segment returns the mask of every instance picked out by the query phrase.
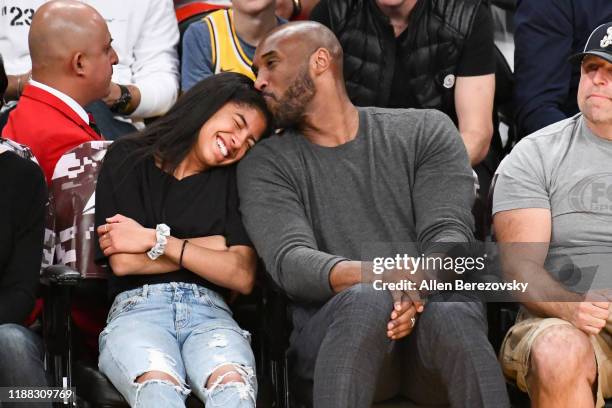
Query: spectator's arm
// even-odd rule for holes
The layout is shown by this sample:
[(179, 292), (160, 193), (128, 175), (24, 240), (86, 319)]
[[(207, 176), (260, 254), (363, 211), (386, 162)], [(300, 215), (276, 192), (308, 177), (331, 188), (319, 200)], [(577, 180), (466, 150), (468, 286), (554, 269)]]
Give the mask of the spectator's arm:
[(277, 165), (275, 152), (266, 151), (267, 147), (263, 145), (257, 147), (238, 164), (238, 187), (240, 195), (240, 207), (245, 227), (258, 253), (263, 259), (268, 272), (274, 280), (287, 294), (291, 299), (299, 301), (321, 303), (335, 295), (330, 284), (330, 271), (336, 264), (347, 259), (320, 251), (310, 223), (305, 212), (303, 204), (288, 175)]
[(567, 0), (547, 0), (527, 1), (519, 1), (514, 20), (515, 30), (514, 34), (515, 48), (515, 104), (517, 124), (521, 133), (525, 135), (532, 133), (548, 125), (567, 118), (561, 107), (568, 100), (571, 77), (571, 64), (566, 60), (572, 53), (573, 32), (574, 28), (572, 21), (572, 7)]
[(100, 237), (100, 246), (103, 250), (104, 255), (109, 256), (113, 272), (118, 276), (138, 274), (164, 273), (179, 269), (178, 265), (182, 263), (183, 267), (217, 285), (248, 294), (252, 289), (255, 280), (256, 258), (254, 250), (248, 246), (240, 245), (225, 247), (219, 250), (206, 248), (196, 245), (187, 243), (182, 239), (169, 236), (163, 258), (152, 261), (143, 259), (148, 257), (143, 253), (155, 245), (155, 229), (145, 228), (133, 220), (120, 215), (116, 215), (108, 220), (110, 224), (100, 226), (97, 230)]
[(30, 73), (28, 72), (23, 74), (17, 75), (7, 75), (8, 82), (7, 87), (4, 94), (4, 98), (6, 101), (17, 100), (21, 94), (30, 77)]
[(583, 302), (579, 295), (567, 291), (545, 268), (552, 232), (552, 219), (549, 192), (549, 179), (544, 164), (547, 155), (533, 140), (527, 139), (520, 142), (499, 167), (493, 202), (494, 226), (501, 257), (501, 262), (504, 278), (529, 284), (525, 297), (520, 300), (524, 306), (536, 315), (561, 318), (570, 321), (578, 327), (590, 333), (577, 314), (584, 308), (591, 310), (596, 306)]
[(15, 213), (20, 221), (14, 223), (14, 233), (13, 252), (1, 277), (0, 284), (0, 324), (11, 323), (22, 323), (32, 311), (39, 282), (41, 264), (43, 249), (44, 225), (45, 204), (47, 200), (47, 194), (46, 185), (40, 168), (32, 162), (28, 162), (27, 172), (17, 175), (5, 175), (5, 177), (22, 177), (19, 190), (20, 203), (15, 203)]
[(109, 256), (109, 263), (114, 274), (118, 276), (133, 275), (140, 275), (159, 274), (177, 271), (180, 269), (178, 265), (162, 255), (156, 260), (151, 260), (145, 253), (139, 254), (118, 253)]
[(452, 121), (443, 113), (433, 110), (428, 110), (422, 122), (422, 129), (414, 129), (420, 136), (417, 146), (413, 192), (412, 197), (418, 242), (422, 245), (425, 254), (437, 252), (436, 243), (469, 243), (473, 241), (473, 231), (474, 222), (471, 210), (474, 200), (473, 177), (464, 145)]
[(479, 8), (474, 18), (471, 31), (465, 42), (456, 72), (457, 79), (455, 86), (454, 98), (459, 130), (463, 139), (471, 165), (475, 166), (486, 157), (493, 133), (493, 104), (495, 89), (495, 47), (493, 39), (493, 23), (489, 8), (483, 3)]
[(207, 23), (203, 21), (191, 24), (184, 33), (183, 40), (181, 68), (181, 88), (184, 93), (198, 82), (214, 74), (214, 64), (212, 58), (212, 47), (209, 30)]
[(178, 95), (179, 77), (179, 62), (176, 47), (179, 40), (179, 32), (172, 1), (168, 0), (151, 1), (147, 11), (147, 16), (141, 32), (133, 50), (134, 62), (131, 68), (132, 72), (132, 84), (127, 84), (137, 87), (140, 95), (140, 100), (131, 116), (144, 118), (158, 116), (167, 112), (174, 103)]
[[(134, 112), (139, 105), (141, 100), (141, 95), (140, 90), (136, 85), (125, 85), (129, 90), (131, 97), (130, 103), (126, 109), (122, 111), (122, 113), (128, 115)], [(113, 106), (121, 96), (121, 89), (117, 83), (111, 82), (110, 85), (110, 91), (107, 97), (103, 98), (103, 102), (106, 103), (109, 108)]]
[(544, 266), (548, 251), (552, 227), (551, 222), (552, 216), (549, 209), (539, 208), (526, 208), (499, 212), (494, 217), (495, 230), (500, 248), (501, 259), (506, 279), (510, 278), (529, 283), (528, 298), (521, 303), (535, 315), (558, 318), (571, 322), (574, 326), (588, 334), (597, 334), (605, 326), (608, 314), (609, 300), (604, 298), (602, 302), (586, 301), (581, 295), (569, 292), (547, 272)]
[[(133, 275), (138, 274), (142, 275), (151, 274), (158, 274), (176, 271), (180, 269), (178, 263), (174, 262), (164, 255), (160, 256), (157, 260), (153, 261), (145, 254), (118, 253), (109, 257), (109, 262), (113, 271), (118, 275)], [(190, 246), (196, 246), (218, 251), (225, 251), (229, 248), (225, 244), (225, 238), (221, 236), (209, 236), (203, 237), (188, 238)]]
[(458, 121), (459, 129), (468, 154), (471, 166), (475, 166), (483, 160), (487, 155), (493, 132), (492, 116), (495, 87), (495, 77), (493, 73), (488, 75), (465, 77), (458, 77), (456, 82), (455, 95), (455, 102)]
[[(217, 285), (246, 294), (251, 292), (255, 282), (257, 259), (256, 254), (252, 247), (241, 245), (231, 246), (225, 251), (212, 250), (187, 244), (183, 256), (183, 264), (187, 269), (209, 281)], [(166, 256), (173, 261), (178, 263), (182, 249), (183, 240), (170, 238), (166, 250)]]

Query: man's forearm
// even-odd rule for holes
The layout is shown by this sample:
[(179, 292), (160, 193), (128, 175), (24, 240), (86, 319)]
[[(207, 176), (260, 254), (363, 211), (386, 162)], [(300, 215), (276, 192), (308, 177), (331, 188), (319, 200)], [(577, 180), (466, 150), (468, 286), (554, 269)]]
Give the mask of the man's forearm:
[(126, 85), (129, 90), (132, 97), (130, 102), (128, 108), (125, 113), (127, 114), (131, 114), (132, 113), (137, 109), (140, 104), (141, 100), (141, 93), (139, 89), (136, 85)]
[(7, 75), (8, 83), (4, 96), (4, 99), (8, 101), (17, 100), (20, 96), (29, 79), (29, 72), (24, 74), (16, 75)]
[(362, 262), (356, 261), (340, 261), (331, 270), (329, 275), (330, 285), (334, 292), (337, 293), (354, 285), (365, 281), (362, 271)]
[(522, 304), (531, 312), (536, 315), (544, 317), (557, 318), (569, 321), (570, 316), (569, 315), (570, 312), (568, 306), (571, 303), (565, 302), (523, 302)]
[[(141, 93), (138, 87), (132, 84), (127, 84), (129, 85), (125, 85), (128, 89), (131, 96), (130, 102), (128, 104), (125, 109), (118, 113), (124, 115), (128, 115), (132, 113), (137, 109), (140, 104), (141, 100)], [(117, 102), (121, 96), (121, 90), (118, 84), (115, 83), (111, 83), (110, 88), (110, 93), (104, 100), (104, 101), (110, 109), (113, 105)]]
[[(524, 282), (529, 283), (528, 289), (519, 300), (527, 309), (540, 316), (551, 317), (566, 318), (567, 306), (568, 302), (580, 302), (584, 300), (584, 296), (578, 293), (571, 292), (564, 287), (556, 280), (551, 275), (543, 266), (532, 260), (520, 260), (523, 251), (514, 252), (512, 255), (507, 253), (503, 255), (502, 266), (505, 280), (508, 281), (515, 279), (520, 282)], [(519, 261), (508, 260), (511, 257)]]
[(467, 151), (471, 166), (474, 167), (487, 157), (491, 139), (491, 133), (488, 131), (493, 129), (486, 129), (483, 131), (477, 131), (473, 130), (469, 131), (463, 131), (461, 134), (463, 140)]

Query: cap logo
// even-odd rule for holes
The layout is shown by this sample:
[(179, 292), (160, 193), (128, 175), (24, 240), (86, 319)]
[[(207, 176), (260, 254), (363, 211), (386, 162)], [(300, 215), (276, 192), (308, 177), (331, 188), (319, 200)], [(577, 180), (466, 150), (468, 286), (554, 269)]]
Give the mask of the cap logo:
[(609, 27), (607, 30), (607, 35), (604, 36), (600, 43), (600, 44), (602, 48), (606, 48), (611, 45), (612, 45), (612, 27)]

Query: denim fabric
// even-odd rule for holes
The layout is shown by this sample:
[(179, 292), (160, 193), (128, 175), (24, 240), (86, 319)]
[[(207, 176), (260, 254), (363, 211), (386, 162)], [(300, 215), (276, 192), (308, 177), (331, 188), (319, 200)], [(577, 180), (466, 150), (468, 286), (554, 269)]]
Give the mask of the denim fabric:
[[(44, 351), (43, 347), (42, 340), (37, 334), (25, 327), (15, 324), (2, 324), (0, 327), (0, 387), (39, 387), (48, 386), (48, 379), (45, 374), (43, 362), (43, 355)], [(50, 408), (52, 404), (47, 402), (35, 403), (31, 402), (26, 406), (34, 408)], [(1, 408), (18, 407), (25, 407), (24, 403), (6, 403), (0, 403)]]
[[(205, 403), (207, 408), (216, 407), (254, 407), (257, 388), (254, 357), (250, 345), (250, 334), (238, 326), (222, 296), (211, 290), (194, 284), (172, 282), (168, 284), (145, 285), (141, 288), (122, 292), (115, 299), (109, 313), (106, 327), (100, 335), (100, 351), (99, 368), (111, 381), (132, 407), (184, 407), (187, 395), (192, 392)], [(205, 388), (209, 377), (218, 367), (232, 364), (244, 381), (221, 384), (219, 380), (209, 388)], [(153, 380), (142, 383), (134, 382), (138, 377), (149, 371), (161, 371), (175, 378), (180, 386), (161, 380)]]

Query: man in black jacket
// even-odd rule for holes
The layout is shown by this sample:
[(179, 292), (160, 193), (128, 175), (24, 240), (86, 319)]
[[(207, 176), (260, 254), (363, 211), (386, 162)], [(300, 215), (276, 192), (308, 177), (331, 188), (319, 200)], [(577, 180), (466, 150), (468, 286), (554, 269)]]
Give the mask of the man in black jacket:
[(430, 108), (440, 110), (450, 116), (458, 127), (467, 150), (471, 165), (475, 166), (486, 158), (493, 132), (492, 114), (495, 83), (495, 64), (492, 21), (487, 3), (479, 0), (322, 0), (311, 14), (311, 19), (327, 26), (336, 34), (344, 50), (344, 73), (349, 96), (355, 105), (401, 108)]

